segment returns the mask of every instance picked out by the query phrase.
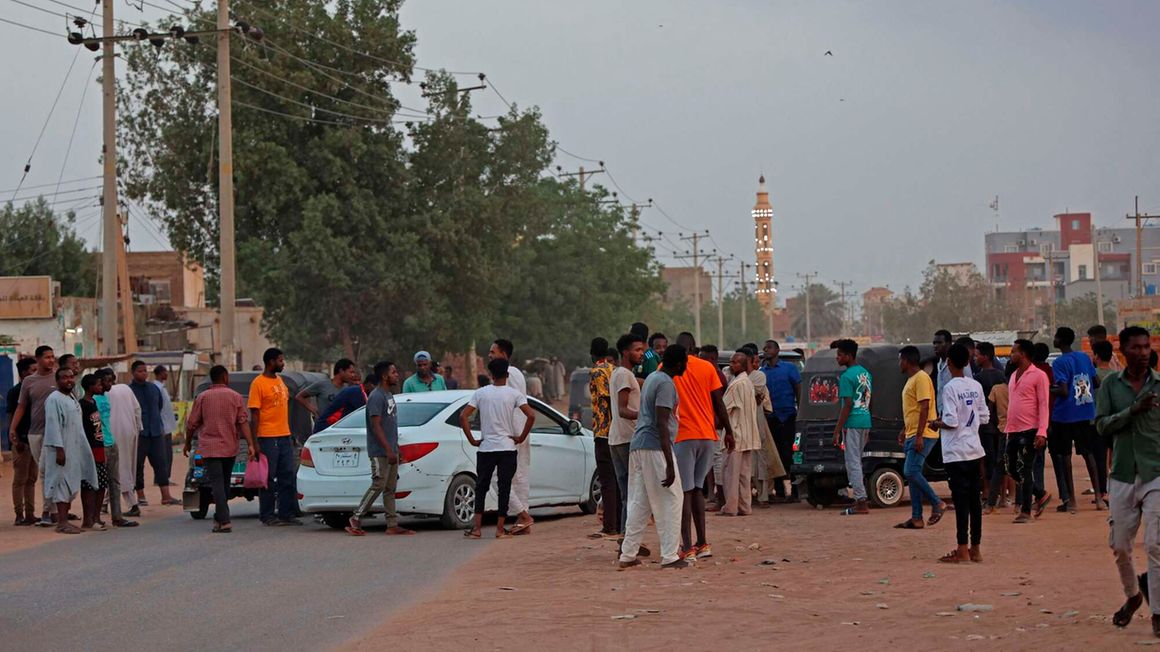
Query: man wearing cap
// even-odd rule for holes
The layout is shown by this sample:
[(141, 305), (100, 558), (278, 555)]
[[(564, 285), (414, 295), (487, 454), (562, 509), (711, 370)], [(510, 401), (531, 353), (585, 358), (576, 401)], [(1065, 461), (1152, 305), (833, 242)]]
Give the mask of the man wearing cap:
[(431, 355), (426, 351), (418, 351), (413, 358), (416, 369), (416, 373), (407, 378), (403, 385), (403, 393), (409, 393), (443, 391), (447, 390), (444, 378), (440, 375), (434, 373)]

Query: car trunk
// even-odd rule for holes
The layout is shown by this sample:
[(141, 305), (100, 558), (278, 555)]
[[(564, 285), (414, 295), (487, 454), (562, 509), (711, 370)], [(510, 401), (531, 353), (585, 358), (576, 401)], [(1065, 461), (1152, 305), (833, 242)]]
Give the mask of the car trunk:
[(322, 476), (349, 476), (366, 475), (370, 473), (370, 461), (367, 455), (365, 429), (344, 429), (332, 428), (312, 436), (309, 443), (315, 470)]

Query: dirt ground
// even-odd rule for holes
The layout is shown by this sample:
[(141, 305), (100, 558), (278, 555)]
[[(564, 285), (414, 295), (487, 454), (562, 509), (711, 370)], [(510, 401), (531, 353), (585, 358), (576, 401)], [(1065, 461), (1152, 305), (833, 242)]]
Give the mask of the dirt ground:
[[(934, 527), (919, 531), (894, 530), (892, 526), (908, 517), (909, 507), (873, 511), (868, 517), (842, 517), (836, 509), (816, 510), (806, 505), (779, 505), (739, 519), (709, 515), (709, 538), (716, 556), (687, 570), (662, 571), (655, 562), (622, 573), (615, 570), (616, 543), (585, 538), (598, 527), (593, 517), (566, 518), (538, 523), (532, 536), (496, 541), (464, 541), (462, 545), (485, 545), (489, 548), (435, 592), (390, 619), (372, 635), (349, 646), (352, 650), (403, 649), (501, 649), (518, 637), (533, 647), (568, 650), (651, 649), (743, 649), (755, 647), (859, 649), (916, 648), (937, 649), (1124, 649), (1160, 643), (1152, 637), (1146, 607), (1124, 631), (1111, 626), (1110, 616), (1124, 600), (1107, 546), (1107, 512), (1096, 512), (1085, 495), (1078, 514), (1055, 513), (1054, 504), (1037, 523), (1016, 526), (1008, 509), (984, 518), (983, 564), (941, 564), (935, 560), (954, 546), (954, 513)], [(985, 605), (980, 613), (956, 609), (966, 603)], [(1077, 465), (1076, 482), (1087, 488), (1086, 473)], [(655, 531), (649, 530), (645, 544), (657, 551)], [(945, 483), (935, 489), (947, 496)]]
[[(13, 468), (10, 461), (3, 461), (0, 465), (0, 554), (78, 536), (100, 536), (109, 532), (91, 532), (80, 535), (64, 535), (56, 533), (53, 528), (27, 527), (13, 527), (14, 515), (12, 497)], [(151, 506), (141, 508), (142, 516), (131, 519), (146, 525), (149, 521), (173, 515), (182, 511), (180, 506), (161, 506), (159, 489), (152, 485), (153, 475), (150, 466), (146, 464), (145, 476), (147, 485), (146, 496)], [(188, 461), (176, 448), (170, 479), (179, 485), (171, 488), (172, 495), (180, 499)], [(36, 504), (38, 510), (42, 507), (42, 486), (38, 481)], [(82, 511), (79, 498), (73, 502), (72, 513), (81, 517)], [(109, 519), (106, 514), (102, 519), (109, 524)]]

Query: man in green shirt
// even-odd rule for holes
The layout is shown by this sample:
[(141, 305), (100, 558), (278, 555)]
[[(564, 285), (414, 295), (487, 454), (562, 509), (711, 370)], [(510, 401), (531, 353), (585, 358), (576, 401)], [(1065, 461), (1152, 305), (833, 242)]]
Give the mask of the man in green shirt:
[(445, 380), (441, 375), (434, 373), (431, 355), (426, 351), (418, 351), (413, 358), (416, 369), (416, 373), (406, 379), (403, 385), (403, 393), (409, 393), (440, 391), (446, 391)]
[[(1149, 331), (1139, 327), (1129, 327), (1120, 332), (1120, 349), (1127, 363), (1124, 371), (1108, 376), (1099, 389), (1096, 424), (1101, 435), (1111, 436), (1114, 442), (1109, 490), (1111, 515), (1109, 540), (1127, 601), (1113, 616), (1113, 624), (1125, 628), (1148, 594), (1160, 597), (1160, 395), (1160, 374), (1150, 368), (1149, 359), (1152, 354)], [(1143, 520), (1145, 547), (1149, 562), (1147, 575), (1137, 576), (1132, 559), (1135, 537)], [(1160, 603), (1151, 605), (1153, 634), (1160, 637)], [(1147, 595), (1140, 590), (1146, 586)]]
[(861, 365), (855, 364), (859, 345), (849, 338), (837, 341), (836, 354), (838, 364), (846, 368), (839, 380), (839, 399), (841, 406), (834, 432), (834, 444), (837, 448), (844, 443), (844, 456), (848, 481), (855, 499), (855, 505), (843, 511), (842, 515), (863, 515), (869, 513), (866, 486), (862, 468), (862, 456), (869, 437), (871, 425), (870, 406), (872, 381), (871, 374)]

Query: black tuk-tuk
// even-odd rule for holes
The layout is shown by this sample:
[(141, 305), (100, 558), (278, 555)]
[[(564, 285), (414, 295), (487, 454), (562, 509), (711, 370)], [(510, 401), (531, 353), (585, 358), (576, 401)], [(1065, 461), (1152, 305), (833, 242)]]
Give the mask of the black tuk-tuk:
[[(280, 375), (289, 390), (290, 402), (289, 420), (296, 447), (300, 447), (313, 432), (313, 419), (309, 412), (292, 398), (307, 385), (321, 379), (329, 379), (325, 374), (310, 372), (287, 372)], [(193, 441), (183, 494), (183, 508), (195, 519), (204, 519), (212, 500), (209, 488), (202, 486), (205, 472), (195, 437)], [(248, 458), (248, 445), (244, 439), (240, 439), (238, 453), (235, 459), (229, 486), (230, 498), (243, 497), (250, 501), (258, 494), (257, 490), (243, 488), (243, 480)], [(230, 388), (247, 398), (251, 382), (262, 372), (237, 372), (229, 374)], [(210, 387), (210, 382), (207, 378), (195, 388), (195, 397)]]
[[(837, 500), (839, 490), (848, 486), (843, 449), (833, 446), (833, 436), (838, 414), (838, 381), (843, 369), (837, 363), (834, 350), (820, 352), (808, 359), (802, 373), (801, 392), (791, 474), (796, 479), (804, 476), (809, 504), (817, 506), (828, 506)], [(905, 454), (897, 439), (904, 423), (901, 397), (906, 378), (898, 369), (898, 345), (874, 344), (858, 348), (857, 362), (868, 370), (872, 377), (871, 416), (871, 434), (863, 455), (863, 469), (869, 499), (879, 507), (895, 506), (901, 502), (905, 483), (903, 472)], [(937, 442), (926, 460), (925, 477), (930, 481), (946, 480), (941, 455), (941, 447)], [(918, 345), (924, 359), (934, 354), (932, 345)]]

